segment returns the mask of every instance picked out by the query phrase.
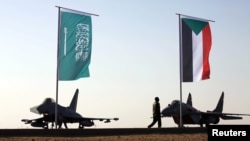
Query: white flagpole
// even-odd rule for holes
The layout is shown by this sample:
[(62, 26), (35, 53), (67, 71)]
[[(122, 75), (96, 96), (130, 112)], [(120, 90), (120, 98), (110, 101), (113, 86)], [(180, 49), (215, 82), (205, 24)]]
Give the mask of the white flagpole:
[(55, 128), (57, 129), (58, 110), (57, 103), (58, 105), (58, 86), (59, 82), (58, 84), (59, 78), (59, 56), (60, 40), (60, 24), (61, 18), (60, 11), (60, 7), (58, 7), (58, 30), (57, 45), (57, 61), (56, 76), (56, 97), (55, 112)]
[(179, 65), (180, 69), (180, 122), (179, 127), (183, 127), (182, 118), (182, 105), (181, 107), (182, 103), (182, 82), (183, 76), (182, 61), (182, 38), (181, 34), (182, 36), (181, 25), (181, 20), (180, 16), (182, 15), (178, 14), (177, 14), (179, 18), (179, 60), (180, 64), (179, 62), (180, 67)]

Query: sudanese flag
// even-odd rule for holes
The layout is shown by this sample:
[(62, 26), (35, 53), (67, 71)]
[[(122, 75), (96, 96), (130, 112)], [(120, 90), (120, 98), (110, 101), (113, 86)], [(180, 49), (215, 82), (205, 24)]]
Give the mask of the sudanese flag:
[(211, 49), (212, 41), (211, 33), (209, 23), (208, 21), (204, 21), (195, 19), (187, 18), (181, 18), (181, 41), (182, 55), (181, 53), (182, 59), (182, 82), (194, 82), (202, 80), (205, 80), (210, 78), (210, 73), (209, 54)]

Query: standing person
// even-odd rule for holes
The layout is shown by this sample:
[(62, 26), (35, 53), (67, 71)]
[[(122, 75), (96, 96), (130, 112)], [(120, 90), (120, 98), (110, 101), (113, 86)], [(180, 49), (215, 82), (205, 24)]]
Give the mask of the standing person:
[(158, 123), (158, 128), (161, 128), (161, 116), (160, 107), (159, 98), (157, 97), (155, 97), (155, 102), (153, 104), (153, 120), (151, 124), (147, 126), (149, 127), (147, 128), (151, 128), (157, 121)]

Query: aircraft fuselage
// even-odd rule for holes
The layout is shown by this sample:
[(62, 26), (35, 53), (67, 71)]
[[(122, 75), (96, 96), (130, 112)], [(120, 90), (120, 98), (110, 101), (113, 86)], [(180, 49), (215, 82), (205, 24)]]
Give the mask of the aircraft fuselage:
[[(205, 112), (202, 112), (191, 106), (186, 104), (182, 103), (182, 123), (185, 124), (197, 124), (201, 126), (203, 126), (203, 124), (207, 124), (206, 125), (213, 123), (211, 124), (217, 124), (219, 121), (219, 116), (214, 116), (216, 115), (210, 116), (203, 114)], [(176, 124), (180, 125), (180, 103), (178, 100), (174, 100), (171, 104), (167, 105), (169, 106), (165, 108), (162, 110), (162, 115), (165, 117), (172, 117), (173, 119)]]

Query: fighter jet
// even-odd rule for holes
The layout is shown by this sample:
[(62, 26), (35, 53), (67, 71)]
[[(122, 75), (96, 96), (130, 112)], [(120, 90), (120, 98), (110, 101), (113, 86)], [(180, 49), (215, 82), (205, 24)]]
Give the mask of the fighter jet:
[[(197, 109), (193, 107), (191, 94), (189, 93), (187, 101), (187, 103), (183, 103), (181, 104), (182, 108), (182, 124), (196, 124), (201, 126), (199, 127), (203, 127), (204, 123), (207, 127), (210, 124), (218, 124), (220, 120), (220, 119), (227, 120), (233, 120), (242, 119), (242, 116), (250, 116), (250, 114), (227, 113), (223, 113), (224, 93), (223, 91), (217, 104), (217, 105), (214, 110), (205, 112), (198, 110)], [(180, 127), (180, 101), (178, 100), (173, 100), (172, 103), (162, 110), (161, 115), (162, 113), (162, 117), (172, 117), (175, 123)]]
[[(77, 88), (69, 106), (67, 107), (62, 106), (58, 104), (57, 105), (57, 126), (55, 127), (62, 128), (62, 122), (67, 130), (67, 123), (79, 123), (79, 128), (90, 127), (94, 125), (94, 120), (104, 121), (104, 123), (108, 123), (112, 120), (119, 120), (119, 118), (100, 118), (84, 117), (80, 115), (80, 114), (76, 112), (78, 95), (79, 91)], [(55, 101), (51, 98), (46, 98), (43, 103), (37, 106), (30, 108), (30, 111), (34, 113), (40, 114), (44, 115), (42, 117), (35, 119), (22, 119), (21, 121), (25, 123), (25, 124), (29, 124), (33, 127), (41, 127), (45, 129), (49, 129), (49, 123), (51, 123), (51, 127), (53, 128), (55, 123), (55, 105), (56, 105)]]

